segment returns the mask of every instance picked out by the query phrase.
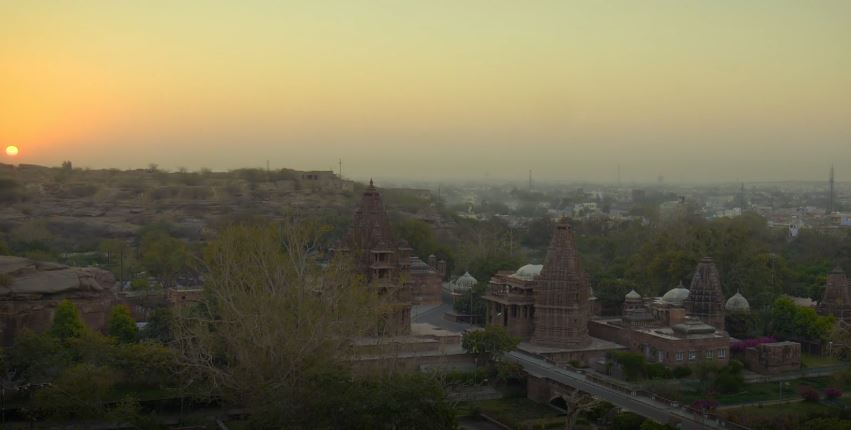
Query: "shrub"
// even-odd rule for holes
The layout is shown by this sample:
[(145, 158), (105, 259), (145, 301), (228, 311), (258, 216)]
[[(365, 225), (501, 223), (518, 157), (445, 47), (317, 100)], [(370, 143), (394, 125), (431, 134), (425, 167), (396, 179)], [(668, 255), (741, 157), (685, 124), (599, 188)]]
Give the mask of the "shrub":
[(107, 323), (108, 331), (109, 335), (117, 339), (121, 342), (126, 343), (134, 342), (138, 335), (138, 329), (135, 322), (131, 316), (131, 312), (128, 305), (120, 304), (113, 307)]
[(645, 365), (644, 371), (648, 379), (670, 379), (672, 376), (672, 372), (666, 367), (660, 363), (654, 363)]
[(638, 379), (643, 376), (645, 365), (645, 360), (644, 356), (638, 353), (630, 352), (612, 352), (610, 355), (611, 359), (621, 365), (625, 379), (630, 381)]
[(644, 422), (645, 418), (641, 416), (631, 412), (623, 412), (615, 416), (613, 424), (611, 427), (612, 429), (621, 430), (640, 430), (641, 426)]
[(832, 400), (835, 399), (840, 398), (843, 394), (841, 390), (831, 387), (829, 387), (824, 390), (825, 397)]
[(799, 388), (799, 395), (806, 401), (815, 402), (819, 401), (820, 397), (819, 393), (814, 388), (807, 386), (803, 386)]
[(673, 369), (672, 374), (674, 378), (680, 379), (685, 378), (691, 376), (692, 372), (691, 368), (687, 366), (678, 366)]

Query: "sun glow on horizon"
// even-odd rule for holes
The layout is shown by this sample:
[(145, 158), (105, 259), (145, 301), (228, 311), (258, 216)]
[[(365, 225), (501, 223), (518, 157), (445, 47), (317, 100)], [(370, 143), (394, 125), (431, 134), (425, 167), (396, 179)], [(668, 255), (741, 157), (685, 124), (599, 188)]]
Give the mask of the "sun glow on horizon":
[(13, 157), (17, 156), (19, 152), (19, 148), (17, 146), (11, 145), (6, 147), (5, 152), (7, 156)]

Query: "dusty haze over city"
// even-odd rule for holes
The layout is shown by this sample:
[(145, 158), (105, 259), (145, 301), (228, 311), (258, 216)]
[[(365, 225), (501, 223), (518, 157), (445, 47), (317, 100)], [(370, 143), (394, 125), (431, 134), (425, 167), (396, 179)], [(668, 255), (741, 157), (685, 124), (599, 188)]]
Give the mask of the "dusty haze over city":
[(336, 170), (341, 158), (346, 177), (422, 180), (524, 179), (531, 168), (538, 180), (615, 181), (619, 164), (623, 181), (648, 182), (662, 176), (673, 182), (825, 180), (830, 163), (836, 164), (838, 181), (851, 165), (851, 1), (696, 2), (537, 2), (534, 7), (514, 2), (303, 2), (285, 5), (274, 2), (211, 4), (207, 2), (155, 2), (137, 5), (104, 1), (39, 3), (11, 1), (0, 4), (0, 147), (17, 146), (18, 156), (0, 155), (1, 162), (55, 165), (71, 159), (75, 166), (133, 168), (155, 163), (166, 169), (261, 167)]

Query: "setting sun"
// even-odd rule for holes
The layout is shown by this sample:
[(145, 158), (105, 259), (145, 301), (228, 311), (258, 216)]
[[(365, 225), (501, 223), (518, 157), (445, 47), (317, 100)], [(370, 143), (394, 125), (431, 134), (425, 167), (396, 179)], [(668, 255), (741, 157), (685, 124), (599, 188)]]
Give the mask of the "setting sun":
[(5, 153), (9, 156), (15, 156), (19, 153), (19, 149), (15, 146), (8, 146), (7, 148), (6, 146)]

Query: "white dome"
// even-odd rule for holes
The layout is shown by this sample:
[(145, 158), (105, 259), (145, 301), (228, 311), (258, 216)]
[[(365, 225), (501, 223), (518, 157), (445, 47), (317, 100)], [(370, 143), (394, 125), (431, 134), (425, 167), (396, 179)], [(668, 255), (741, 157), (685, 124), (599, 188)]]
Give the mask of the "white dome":
[(738, 292), (726, 301), (725, 310), (729, 312), (749, 312), (750, 308), (749, 303), (746, 298)]
[(478, 282), (473, 276), (468, 273), (470, 272), (466, 272), (461, 276), (455, 280), (454, 285), (455, 290), (468, 290), (474, 287)]
[(641, 295), (634, 290), (631, 290), (630, 292), (625, 295), (625, 299), (630, 300), (636, 300), (641, 299)]
[(669, 304), (679, 306), (684, 302), (689, 295), (689, 290), (683, 287), (682, 282), (678, 286), (672, 289), (665, 293), (662, 297), (662, 301)]
[(532, 280), (539, 275), (544, 265), (527, 264), (518, 269), (512, 276), (519, 279), (526, 280)]

